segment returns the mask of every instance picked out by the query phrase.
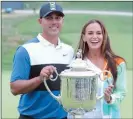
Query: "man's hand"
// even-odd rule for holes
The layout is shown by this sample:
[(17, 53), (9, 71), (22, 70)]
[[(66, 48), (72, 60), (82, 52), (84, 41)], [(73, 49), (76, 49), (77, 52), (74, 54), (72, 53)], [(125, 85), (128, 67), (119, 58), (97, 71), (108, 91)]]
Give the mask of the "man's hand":
[(49, 79), (50, 77), (56, 69), (54, 66), (50, 65), (45, 67), (41, 70), (40, 74), (40, 78), (43, 82), (44, 79)]

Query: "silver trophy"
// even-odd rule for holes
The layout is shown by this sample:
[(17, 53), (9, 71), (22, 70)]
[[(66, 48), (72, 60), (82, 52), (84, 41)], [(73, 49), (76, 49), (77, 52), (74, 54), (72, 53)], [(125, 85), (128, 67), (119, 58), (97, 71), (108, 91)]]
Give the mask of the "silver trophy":
[[(76, 55), (78, 57), (69, 65), (70, 69), (67, 69), (61, 72), (60, 74), (55, 70), (56, 75), (57, 75), (55, 79), (50, 78), (52, 79), (49, 80), (55, 81), (56, 80), (58, 76), (60, 76), (61, 82), (61, 87), (60, 94), (59, 96), (55, 96), (51, 91), (48, 86), (46, 82), (46, 80), (44, 80), (44, 84), (46, 88), (53, 98), (55, 98), (59, 103), (63, 105), (64, 109), (72, 115), (73, 115), (73, 118), (83, 118), (83, 116), (85, 113), (86, 112), (92, 111), (95, 107), (96, 103), (96, 101), (102, 99), (104, 95), (98, 96), (96, 95), (97, 93), (98, 80), (100, 77), (100, 80), (104, 81), (108, 78), (102, 74), (104, 74), (106, 72), (111, 74), (112, 76), (111, 72), (107, 71), (108, 70), (102, 71), (100, 72), (102, 73), (100, 74), (96, 72), (87, 65), (86, 61), (82, 60), (82, 51), (83, 50), (79, 49)], [(101, 78), (101, 74), (103, 76), (103, 78)]]

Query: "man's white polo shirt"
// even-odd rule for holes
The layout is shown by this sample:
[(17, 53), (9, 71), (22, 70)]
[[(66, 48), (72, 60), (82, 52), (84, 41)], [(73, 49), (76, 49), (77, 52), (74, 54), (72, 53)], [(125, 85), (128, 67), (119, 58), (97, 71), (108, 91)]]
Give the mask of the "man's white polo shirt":
[(27, 51), (30, 57), (30, 59), (31, 65), (46, 64), (69, 64), (71, 62), (73, 55), (74, 51), (73, 53), (73, 48), (70, 46), (61, 42), (59, 38), (58, 41), (58, 46), (57, 44), (56, 48), (54, 44), (52, 44), (45, 39), (39, 34), (37, 37), (40, 42), (36, 43), (32, 43), (23, 45), (23, 46)]

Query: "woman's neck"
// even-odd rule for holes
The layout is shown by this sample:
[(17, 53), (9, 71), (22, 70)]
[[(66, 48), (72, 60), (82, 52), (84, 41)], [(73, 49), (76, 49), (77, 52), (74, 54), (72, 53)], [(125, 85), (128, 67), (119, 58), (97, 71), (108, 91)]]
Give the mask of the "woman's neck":
[(104, 65), (104, 56), (99, 52), (88, 52), (87, 57), (90, 61), (102, 70), (103, 70), (105, 66)]
[(87, 58), (96, 60), (97, 59), (98, 61), (99, 58), (103, 58), (103, 56), (100, 51), (89, 51), (87, 55)]

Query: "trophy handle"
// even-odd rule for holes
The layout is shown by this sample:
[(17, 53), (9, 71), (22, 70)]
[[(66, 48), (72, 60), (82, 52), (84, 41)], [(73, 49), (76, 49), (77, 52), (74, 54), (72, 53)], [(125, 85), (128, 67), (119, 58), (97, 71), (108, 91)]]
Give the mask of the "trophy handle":
[[(61, 96), (60, 95), (58, 96), (54, 95), (51, 91), (48, 86), (45, 78), (44, 79), (44, 84), (47, 90), (54, 99), (56, 99), (60, 104), (61, 102)], [(57, 79), (59, 75), (56, 69), (55, 72), (57, 76), (53, 79), (52, 80), (53, 75), (50, 76), (50, 80), (53, 81), (57, 80)]]
[[(100, 77), (101, 74), (106, 73), (106, 72), (112, 75), (111, 76), (113, 79), (112, 73), (110, 71), (106, 70), (101, 71), (100, 75), (99, 75), (100, 74), (94, 71), (94, 69), (90, 68), (86, 68), (86, 70), (89, 70), (95, 72), (93, 73), (97, 73), (95, 74), (98, 75), (100, 79), (101, 81), (105, 81), (107, 80), (107, 81), (109, 85), (113, 84), (108, 80), (106, 75), (103, 75), (103, 79), (102, 80)], [(104, 96), (104, 94), (100, 96), (96, 96), (97, 101), (98, 100), (101, 100)], [(105, 79), (107, 79), (105, 80), (104, 79)]]
[[(103, 79), (100, 78), (101, 82), (102, 81), (107, 81), (109, 85), (113, 84), (108, 80), (106, 75), (104, 76), (103, 74)], [(107, 70), (103, 70), (100, 74), (106, 73), (106, 72), (110, 74), (113, 79), (113, 76), (111, 72)], [(96, 96), (97, 100), (101, 100), (104, 96), (104, 94), (100, 96)], [(106, 80), (104, 80), (104, 79), (105, 79)]]

